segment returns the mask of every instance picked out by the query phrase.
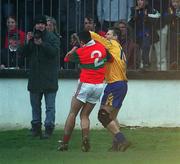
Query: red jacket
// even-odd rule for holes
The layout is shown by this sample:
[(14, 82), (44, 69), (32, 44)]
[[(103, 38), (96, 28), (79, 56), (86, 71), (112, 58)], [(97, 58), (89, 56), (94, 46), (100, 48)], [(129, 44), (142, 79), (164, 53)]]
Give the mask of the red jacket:
[(5, 44), (4, 48), (8, 48), (8, 35), (13, 35), (14, 33), (14, 36), (17, 32), (18, 34), (20, 38), (19, 37), (20, 41), (20, 44), (23, 45), (24, 45), (25, 37), (25, 32), (17, 29), (13, 29), (15, 30), (12, 30), (8, 32), (6, 32), (5, 40)]

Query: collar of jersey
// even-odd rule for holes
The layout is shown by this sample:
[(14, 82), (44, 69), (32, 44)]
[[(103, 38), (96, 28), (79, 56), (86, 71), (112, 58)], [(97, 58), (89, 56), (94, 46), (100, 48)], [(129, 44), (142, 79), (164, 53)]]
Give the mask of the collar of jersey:
[(95, 42), (96, 41), (93, 40), (89, 41), (89, 42), (84, 45), (86, 46), (91, 46), (95, 44)]

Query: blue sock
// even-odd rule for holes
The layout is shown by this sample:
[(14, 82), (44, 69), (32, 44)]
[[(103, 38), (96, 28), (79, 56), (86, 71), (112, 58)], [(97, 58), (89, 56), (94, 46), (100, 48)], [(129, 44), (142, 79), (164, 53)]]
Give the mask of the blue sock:
[(126, 140), (124, 135), (122, 135), (124, 134), (120, 132), (116, 134), (115, 135), (115, 141), (113, 142), (119, 142), (117, 143), (124, 142)]

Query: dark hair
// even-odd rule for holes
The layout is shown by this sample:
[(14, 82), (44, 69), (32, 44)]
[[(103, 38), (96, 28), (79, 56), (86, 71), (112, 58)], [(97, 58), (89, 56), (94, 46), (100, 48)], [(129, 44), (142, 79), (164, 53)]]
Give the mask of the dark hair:
[(6, 20), (10, 19), (10, 18), (14, 20), (15, 20), (16, 23), (16, 17), (13, 15), (9, 15)]
[(78, 33), (79, 40), (85, 43), (85, 44), (89, 42), (91, 40), (91, 36), (89, 31), (82, 31)]
[(90, 16), (85, 16), (84, 19), (87, 19), (89, 21), (94, 22), (94, 19)]
[[(145, 8), (148, 8), (149, 3), (148, 0), (144, 0), (145, 4)], [(136, 1), (136, 6), (137, 4), (137, 0)]]
[(118, 41), (120, 41), (121, 36), (121, 32), (119, 28), (115, 27), (111, 27), (107, 30), (112, 30), (113, 32), (113, 36), (117, 36)]
[(114, 27), (115, 27), (119, 28), (119, 24), (124, 24), (127, 28), (128, 24), (127, 21), (123, 19), (120, 20), (116, 22), (115, 21)]
[(114, 24), (114, 27), (119, 28), (119, 25), (122, 24), (126, 26), (127, 32), (127, 37), (129, 38), (133, 38), (132, 35), (132, 30), (127, 21), (123, 19), (120, 20)]

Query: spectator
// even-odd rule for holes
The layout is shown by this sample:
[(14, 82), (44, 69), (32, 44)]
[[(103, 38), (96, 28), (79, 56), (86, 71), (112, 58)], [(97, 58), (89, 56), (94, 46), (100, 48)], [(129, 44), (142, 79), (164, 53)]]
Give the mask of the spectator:
[[(55, 123), (55, 103), (56, 93), (58, 89), (58, 79), (59, 61), (58, 63), (59, 55), (59, 40), (56, 35), (46, 30), (46, 24), (47, 24), (45, 16), (39, 16), (35, 18), (34, 25), (34, 33), (27, 33), (27, 44), (23, 47), (22, 51), (29, 59), (29, 65), (30, 69), (29, 72), (28, 89), (30, 93), (30, 98), (32, 109), (32, 119), (31, 123), (32, 127), (32, 136), (38, 136), (45, 138), (49, 138), (52, 134), (54, 129)], [(41, 102), (43, 95), (45, 99), (46, 111), (46, 116), (44, 124), (45, 128), (45, 134), (42, 137), (41, 127)]]
[(61, 41), (62, 37), (58, 32), (57, 24), (55, 19), (53, 17), (47, 16), (46, 15), (47, 22), (47, 26), (46, 27), (47, 31), (52, 32), (57, 36), (60, 41), (60, 53), (59, 51), (60, 55), (60, 68), (62, 69), (66, 68), (64, 66), (64, 54), (63, 49), (61, 45)]
[[(7, 18), (12, 15), (15, 15), (16, 14), (15, 10), (15, 6), (14, 3), (10, 2), (12, 1), (9, 1), (5, 0), (7, 1), (3, 0), (1, 2), (1, 7), (0, 5), (1, 11), (1, 15), (2, 13), (1, 18), (1, 30), (2, 34), (5, 33), (6, 23)], [(3, 47), (5, 46), (0, 45)]]
[(131, 7), (135, 6), (134, 5), (134, 0), (102, 0), (98, 0), (97, 8), (97, 12), (98, 20), (103, 27), (103, 30), (106, 31), (109, 27), (113, 26), (114, 23), (118, 21), (123, 19), (127, 21), (130, 19)]
[(170, 40), (170, 69), (174, 70), (179, 69), (180, 69), (180, 47), (179, 49), (180, 41), (180, 1), (178, 0), (171, 0), (171, 2), (169, 10), (170, 26), (170, 34), (169, 32)]
[(132, 36), (132, 32), (128, 24), (125, 20), (120, 20), (120, 21), (115, 23), (114, 25), (115, 27), (120, 29), (121, 34), (120, 39), (120, 43), (122, 46), (124, 52), (125, 52), (127, 63), (127, 68), (130, 69), (135, 69), (139, 68), (140, 61), (138, 60), (140, 59), (139, 55), (140, 51), (139, 53), (139, 48), (137, 44), (133, 41)]
[[(168, 12), (169, 0), (149, 0), (149, 5), (153, 7), (155, 9), (161, 13), (159, 18), (158, 13), (155, 14), (154, 17), (157, 16), (157, 21), (154, 27), (155, 27), (154, 30), (157, 31), (159, 38), (159, 40), (153, 44), (154, 48), (156, 57), (156, 66), (157, 70), (162, 71), (166, 71), (167, 69), (167, 58), (168, 56), (167, 51), (168, 53), (167, 48), (168, 30)], [(155, 37), (154, 35), (153, 37)]]
[(84, 30), (87, 31), (95, 31), (96, 27), (96, 23), (94, 21), (92, 17), (86, 16), (84, 19)]
[(3, 39), (2, 37), (3, 46), (4, 48), (8, 48), (8, 46), (9, 40), (8, 42), (9, 36), (18, 34), (17, 36), (20, 38), (17, 40), (20, 40), (20, 45), (23, 45), (25, 40), (25, 35), (24, 31), (21, 30), (17, 28), (16, 18), (13, 16), (9, 16), (7, 19), (6, 23), (7, 27), (4, 37)]
[(95, 31), (102, 36), (105, 37), (105, 31), (101, 31), (96, 28), (96, 24), (93, 19), (92, 17), (88, 16), (87, 15), (84, 19), (84, 30), (87, 31)]
[(6, 48), (2, 49), (1, 54), (1, 69), (13, 69), (11, 68), (16, 69), (18, 69), (23, 67), (24, 65), (24, 60), (23, 58), (18, 51), (17, 51), (19, 47), (20, 41), (17, 39), (20, 37), (14, 34), (9, 36), (9, 44), (8, 48)]
[(66, 56), (65, 61), (70, 60), (77, 59), (79, 62), (81, 69), (80, 79), (79, 82), (76, 93), (74, 95), (71, 102), (71, 108), (65, 124), (64, 131), (63, 141), (61, 142), (59, 148), (57, 148), (61, 151), (67, 151), (68, 149), (68, 144), (73, 130), (75, 126), (75, 121), (76, 117), (80, 111), (81, 126), (82, 132), (82, 151), (86, 151), (85, 152), (89, 151), (90, 147), (89, 138), (89, 133), (90, 123), (89, 116), (95, 105), (100, 98), (102, 92), (104, 87), (103, 80), (104, 82), (105, 68), (105, 62), (107, 57), (106, 50), (101, 44), (97, 43), (93, 40), (91, 38), (89, 31), (84, 31), (79, 33), (79, 39), (82, 45), (82, 47), (78, 48), (74, 53), (74, 50), (69, 52)]
[(50, 31), (48, 32), (52, 32), (56, 35), (59, 36), (57, 26), (56, 20), (52, 17), (48, 16), (46, 16), (47, 23), (46, 30)]
[[(156, 42), (158, 40), (158, 36), (157, 33), (153, 34), (152, 33), (152, 26), (155, 21), (154, 19), (149, 17), (148, 15), (152, 13), (153, 9), (149, 6), (148, 5), (148, 1), (146, 0), (137, 0), (137, 6), (132, 8), (131, 19), (129, 22), (129, 23), (132, 27), (134, 30), (135, 35), (136, 37), (136, 41), (138, 44), (142, 52), (141, 55), (143, 65), (143, 69), (149, 69), (150, 67), (150, 62), (149, 55), (150, 49), (152, 42)], [(153, 35), (153, 39), (152, 41), (152, 37)]]

